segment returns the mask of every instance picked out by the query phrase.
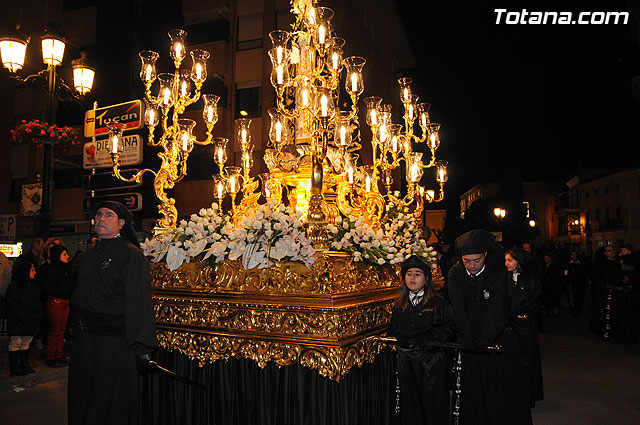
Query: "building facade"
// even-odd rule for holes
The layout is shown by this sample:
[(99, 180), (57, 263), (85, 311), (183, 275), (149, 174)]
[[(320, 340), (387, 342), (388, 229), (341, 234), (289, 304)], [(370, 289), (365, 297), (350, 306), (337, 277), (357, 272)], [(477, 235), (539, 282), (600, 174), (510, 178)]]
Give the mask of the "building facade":
[[(35, 41), (47, 23), (57, 22), (61, 33), (68, 39), (65, 60), (59, 71), (66, 81), (71, 81), (70, 61), (78, 56), (80, 50), (86, 51), (96, 70), (94, 87), (84, 103), (78, 105), (54, 104), (55, 122), (61, 125), (73, 125), (82, 132), (84, 114), (96, 101), (99, 107), (144, 98), (144, 87), (139, 77), (140, 68), (139, 51), (153, 50), (159, 53), (158, 72), (172, 72), (167, 31), (176, 28), (185, 28), (187, 49), (205, 49), (211, 53), (207, 66), (209, 76), (201, 91), (220, 96), (217, 122), (213, 131), (214, 136), (228, 138), (226, 165), (240, 165), (240, 148), (235, 139), (235, 118), (251, 118), (252, 141), (255, 145), (253, 175), (267, 171), (262, 159), (268, 138), (269, 120), (267, 110), (275, 105), (275, 92), (270, 82), (271, 64), (267, 53), (271, 46), (269, 32), (278, 29), (289, 29), (293, 19), (288, 0), (186, 0), (164, 4), (143, 0), (132, 2), (121, 0), (84, 7), (79, 2), (60, 1), (35, 1), (10, 5), (5, 15), (8, 20), (22, 16), (22, 32), (29, 32)], [(319, 5), (334, 8), (333, 30), (346, 40), (344, 57), (356, 55), (367, 59), (364, 71), (365, 90), (361, 97), (380, 96), (397, 111), (402, 110), (397, 85), (398, 71), (414, 67), (415, 59), (394, 2), (390, 0), (365, 2), (331, 0)], [(23, 209), (22, 187), (40, 183), (43, 162), (41, 149), (34, 146), (13, 146), (8, 142), (10, 130), (23, 119), (44, 119), (46, 94), (31, 88), (17, 88), (4, 69), (0, 79), (0, 95), (5, 100), (0, 107), (0, 215), (14, 216), (18, 224), (13, 239), (21, 241), (37, 236), (36, 223), (37, 215), (25, 215)], [(110, 172), (108, 167), (93, 170), (83, 167), (84, 144), (92, 139), (84, 139), (82, 143), (65, 151), (54, 151), (53, 192), (51, 234), (61, 238), (72, 250), (83, 249), (91, 230), (90, 219), (83, 207), (83, 198), (122, 193), (122, 189), (90, 193), (82, 189), (83, 176), (93, 173)], [(217, 173), (212, 146), (196, 146), (189, 157), (188, 174), (169, 195), (175, 199), (180, 218), (189, 216), (214, 201), (211, 175)], [(130, 190), (141, 194), (142, 204), (139, 211), (134, 212), (137, 226), (150, 232), (158, 217), (151, 176), (145, 175), (141, 187)], [(36, 73), (43, 68), (37, 40), (28, 45), (25, 66), (20, 75)], [(137, 130), (144, 145), (143, 162), (134, 168), (159, 169), (158, 149), (146, 146), (147, 130)], [(199, 101), (187, 108), (183, 117), (197, 121), (194, 133), (198, 140), (204, 140), (206, 128), (202, 122), (203, 101)], [(29, 14), (20, 12), (27, 6), (36, 10), (46, 10), (45, 14)], [(362, 126), (363, 141), (371, 139), (367, 126)]]

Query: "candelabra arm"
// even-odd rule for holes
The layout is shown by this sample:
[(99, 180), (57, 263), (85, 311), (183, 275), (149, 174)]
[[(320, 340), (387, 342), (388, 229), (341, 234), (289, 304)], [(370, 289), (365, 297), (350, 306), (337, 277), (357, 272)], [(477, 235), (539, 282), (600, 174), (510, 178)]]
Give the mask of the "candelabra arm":
[(149, 169), (145, 169), (141, 170), (133, 176), (129, 178), (122, 176), (119, 165), (119, 161), (120, 153), (111, 153), (113, 165), (113, 171), (115, 176), (120, 180), (128, 182), (133, 182), (140, 183), (142, 178), (143, 174), (149, 172), (155, 176), (157, 174), (153, 170)]

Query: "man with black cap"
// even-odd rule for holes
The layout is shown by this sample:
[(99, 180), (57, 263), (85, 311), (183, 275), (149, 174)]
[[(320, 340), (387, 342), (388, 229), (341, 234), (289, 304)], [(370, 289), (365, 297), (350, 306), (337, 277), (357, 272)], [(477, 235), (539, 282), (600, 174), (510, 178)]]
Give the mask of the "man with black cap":
[(135, 357), (147, 355), (157, 348), (156, 331), (151, 292), (149, 263), (141, 251), (132, 223), (132, 214), (119, 202), (108, 201), (97, 205), (91, 210), (95, 215), (95, 234), (100, 239), (96, 246), (88, 249), (83, 255), (79, 265), (77, 286), (72, 299), (72, 305), (75, 311), (74, 330), (76, 336), (70, 361), (68, 387), (68, 419), (70, 425), (99, 424), (136, 424), (138, 420), (138, 374)]
[[(525, 386), (524, 372), (517, 348), (517, 340), (507, 328), (510, 308), (506, 273), (502, 249), (495, 241), (495, 237), (487, 231), (479, 229), (465, 233), (456, 240), (456, 250), (461, 261), (450, 269), (447, 279), (449, 299), (453, 308), (456, 325), (461, 343), (469, 349), (462, 354), (462, 423), (469, 425), (526, 425), (532, 423), (531, 414)], [(501, 352), (492, 352), (487, 348), (499, 344), (502, 348)]]

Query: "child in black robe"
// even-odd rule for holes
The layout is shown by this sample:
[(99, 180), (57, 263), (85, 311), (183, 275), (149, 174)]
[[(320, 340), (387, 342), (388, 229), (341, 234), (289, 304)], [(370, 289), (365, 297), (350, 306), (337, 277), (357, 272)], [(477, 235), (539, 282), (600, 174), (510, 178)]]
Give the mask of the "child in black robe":
[(454, 340), (454, 322), (451, 308), (445, 299), (436, 295), (432, 283), (430, 266), (415, 255), (403, 262), (402, 271), (404, 282), (393, 310), (388, 333), (398, 339), (398, 352), (397, 365), (400, 394), (400, 416), (402, 424), (425, 424), (432, 425), (447, 424), (449, 420), (449, 409), (448, 390), (446, 377), (448, 370), (445, 352), (442, 348), (430, 348), (423, 344), (430, 341), (444, 342)]

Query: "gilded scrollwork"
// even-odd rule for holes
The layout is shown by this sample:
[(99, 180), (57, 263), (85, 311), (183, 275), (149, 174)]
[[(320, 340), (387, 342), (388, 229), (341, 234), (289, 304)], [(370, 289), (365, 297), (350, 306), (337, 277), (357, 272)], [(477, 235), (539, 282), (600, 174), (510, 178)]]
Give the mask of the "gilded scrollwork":
[(198, 261), (182, 265), (178, 270), (171, 272), (164, 264), (152, 263), (152, 285), (159, 340), (163, 348), (176, 351), (198, 361), (200, 365), (223, 359), (238, 358), (251, 359), (264, 368), (269, 361), (282, 366), (297, 364), (317, 370), (320, 375), (339, 380), (346, 376), (350, 368), (372, 362), (385, 346), (375, 337), (386, 329), (399, 281), (397, 269), (353, 262), (350, 255), (328, 251), (317, 254), (316, 261), (311, 267), (295, 262), (274, 263), (267, 269), (244, 270), (239, 260), (225, 260), (213, 266)]
[(202, 366), (209, 362), (220, 360), (228, 360), (232, 358), (253, 360), (262, 368), (266, 367), (267, 363), (271, 361), (282, 367), (296, 364), (316, 370), (322, 376), (338, 381), (344, 378), (352, 367), (360, 367), (364, 364), (373, 362), (376, 356), (385, 349), (385, 344), (375, 337), (366, 338), (344, 347), (311, 346), (302, 344), (240, 338), (212, 335), (195, 335), (185, 332), (160, 329), (158, 335), (160, 346), (166, 349), (174, 350), (198, 362)]

